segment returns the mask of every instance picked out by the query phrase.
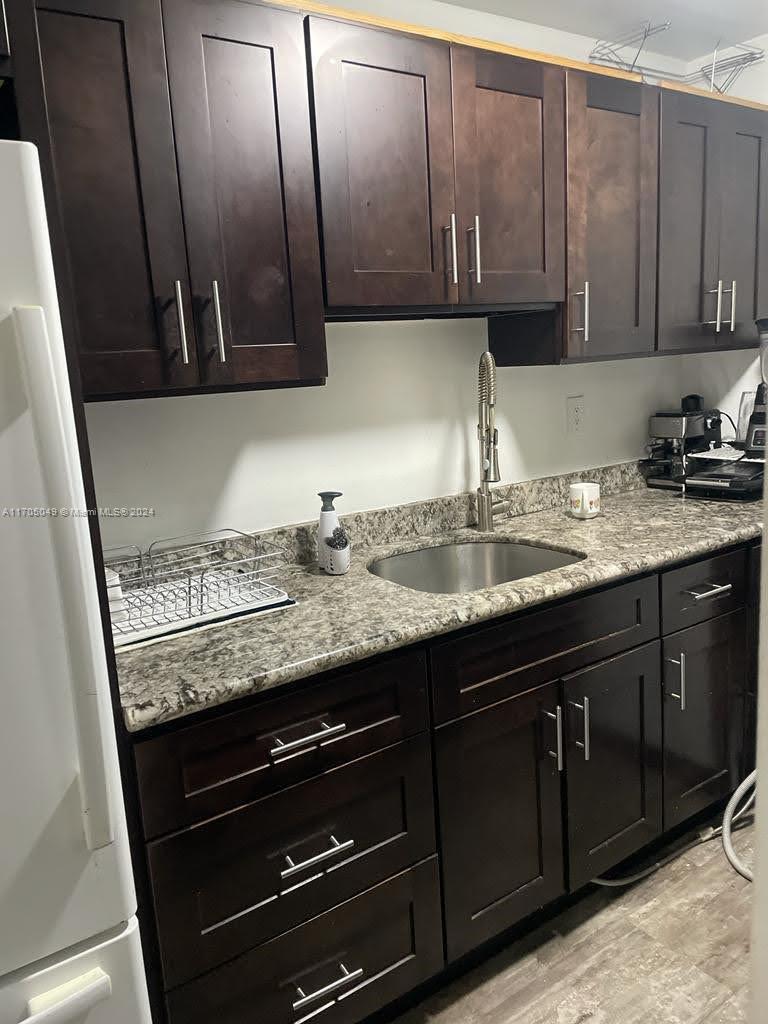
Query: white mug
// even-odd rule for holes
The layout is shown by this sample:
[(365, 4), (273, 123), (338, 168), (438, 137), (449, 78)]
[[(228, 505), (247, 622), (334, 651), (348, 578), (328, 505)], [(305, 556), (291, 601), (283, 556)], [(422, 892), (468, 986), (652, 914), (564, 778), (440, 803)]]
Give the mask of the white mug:
[(593, 482), (577, 482), (570, 485), (569, 509), (572, 515), (577, 518), (588, 519), (597, 516), (600, 512), (600, 484)]

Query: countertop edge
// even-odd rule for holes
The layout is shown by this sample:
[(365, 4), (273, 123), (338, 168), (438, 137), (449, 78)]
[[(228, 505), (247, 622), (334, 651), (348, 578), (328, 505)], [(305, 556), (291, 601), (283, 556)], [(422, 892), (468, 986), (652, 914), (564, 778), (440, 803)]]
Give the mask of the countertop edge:
[[(159, 708), (157, 703), (144, 707), (139, 703), (123, 707), (124, 726), (133, 739), (153, 727), (169, 724), (303, 679), (308, 679), (326, 672), (354, 664), (471, 626), (490, 622), (580, 593), (686, 562), (701, 556), (743, 544), (762, 536), (762, 529), (758, 524), (735, 528), (727, 543), (722, 543), (722, 537), (686, 540), (686, 554), (668, 551), (653, 556), (623, 557), (621, 563), (594, 559), (588, 567), (589, 558), (580, 563), (582, 575), (573, 579), (558, 577), (555, 593), (542, 586), (516, 601), (511, 593), (509, 605), (501, 609), (474, 608), (469, 602), (463, 615), (453, 611), (444, 621), (425, 627), (418, 625), (372, 635), (359, 642), (320, 653), (308, 661), (288, 663), (277, 669), (231, 682), (227, 693), (206, 698), (202, 704), (193, 687), (188, 690), (188, 702), (184, 701), (185, 691), (180, 690), (180, 703)], [(583, 574), (584, 568), (594, 568), (594, 577), (584, 580)]]

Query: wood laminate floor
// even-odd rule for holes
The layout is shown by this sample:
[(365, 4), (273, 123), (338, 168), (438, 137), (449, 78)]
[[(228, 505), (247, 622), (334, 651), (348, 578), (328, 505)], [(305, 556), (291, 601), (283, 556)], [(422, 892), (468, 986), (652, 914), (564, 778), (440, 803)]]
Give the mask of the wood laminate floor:
[[(750, 885), (729, 868), (718, 840), (693, 849), (646, 880), (627, 890), (598, 890), (397, 1019), (396, 1024), (742, 1024), (748, 1017)], [(738, 832), (734, 845), (747, 863), (753, 863), (752, 828)]]

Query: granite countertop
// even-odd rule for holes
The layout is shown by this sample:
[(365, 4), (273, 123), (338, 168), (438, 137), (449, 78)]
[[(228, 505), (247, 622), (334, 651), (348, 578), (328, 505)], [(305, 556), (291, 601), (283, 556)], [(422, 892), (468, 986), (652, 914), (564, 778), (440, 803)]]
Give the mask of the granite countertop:
[(373, 576), (366, 568), (377, 557), (460, 538), (475, 541), (485, 538), (473, 527), (405, 542), (353, 549), (353, 566), (346, 576), (330, 577), (311, 566), (291, 566), (282, 584), (299, 604), (270, 614), (237, 620), (116, 654), (120, 694), (127, 729), (134, 732), (446, 632), (700, 555), (760, 536), (764, 503), (702, 502), (642, 488), (603, 498), (603, 514), (594, 520), (578, 521), (559, 508), (498, 520), (495, 536), (553, 547), (587, 556), (577, 563), (528, 578), (463, 595), (433, 594), (411, 590)]

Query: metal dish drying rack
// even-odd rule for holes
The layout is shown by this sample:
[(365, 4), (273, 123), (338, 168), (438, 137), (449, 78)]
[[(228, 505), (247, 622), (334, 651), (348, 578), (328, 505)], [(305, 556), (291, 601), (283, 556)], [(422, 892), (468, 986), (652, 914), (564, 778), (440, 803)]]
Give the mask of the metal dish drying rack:
[(116, 647), (170, 634), (229, 618), (296, 604), (275, 582), (287, 561), (283, 548), (238, 531), (228, 529), (153, 542), (145, 551), (133, 546), (108, 549), (104, 556), (105, 566), (119, 574), (119, 582), (108, 586), (113, 638)]

